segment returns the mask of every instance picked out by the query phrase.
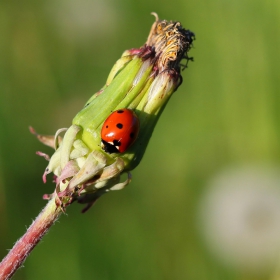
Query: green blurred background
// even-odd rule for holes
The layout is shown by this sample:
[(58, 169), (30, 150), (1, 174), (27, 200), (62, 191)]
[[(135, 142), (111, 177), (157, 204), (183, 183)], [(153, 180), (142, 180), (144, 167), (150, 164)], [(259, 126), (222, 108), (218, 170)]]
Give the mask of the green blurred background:
[[(280, 2), (275, 0), (264, 1), (258, 0), (219, 0), (207, 1), (181, 0), (165, 1), (88, 0), (10, 1), (0, 1), (0, 218), (0, 258), (4, 256), (44, 206), (43, 194), (52, 192), (54, 186), (49, 182), (44, 186), (41, 177), (47, 162), (34, 154), (39, 150), (51, 154), (51, 149), (43, 146), (28, 131), (29, 124), (42, 134), (54, 134), (58, 128), (69, 126), (72, 119), (91, 95), (102, 87), (112, 66), (124, 50), (143, 45), (154, 19), (149, 12), (157, 12), (161, 19), (177, 20), (197, 34), (191, 54), (195, 59), (183, 73), (184, 83), (171, 99), (158, 124), (143, 160), (133, 174), (133, 181), (125, 190), (105, 195), (87, 214), (81, 214), (81, 205), (73, 204), (55, 225), (12, 279), (76, 279), (124, 280), (137, 279), (210, 279), (279, 279), (280, 251), (280, 204), (278, 171), (280, 151), (279, 69), (280, 61)], [(215, 184), (230, 191), (217, 191)], [(235, 190), (241, 190), (235, 198), (231, 185)], [(254, 183), (262, 186), (254, 188)]]

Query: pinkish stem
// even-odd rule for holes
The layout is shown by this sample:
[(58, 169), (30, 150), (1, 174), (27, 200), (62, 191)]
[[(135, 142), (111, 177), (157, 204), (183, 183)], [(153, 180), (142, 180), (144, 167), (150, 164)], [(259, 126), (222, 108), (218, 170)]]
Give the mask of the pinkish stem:
[(36, 219), (31, 225), (28, 229), (26, 233), (17, 241), (13, 248), (9, 251), (8, 255), (4, 258), (0, 264), (0, 279), (3, 280), (10, 279), (12, 276), (23, 263), (27, 257), (53, 224), (58, 218), (61, 213), (61, 209), (56, 206), (54, 199), (51, 199), (49, 202)]

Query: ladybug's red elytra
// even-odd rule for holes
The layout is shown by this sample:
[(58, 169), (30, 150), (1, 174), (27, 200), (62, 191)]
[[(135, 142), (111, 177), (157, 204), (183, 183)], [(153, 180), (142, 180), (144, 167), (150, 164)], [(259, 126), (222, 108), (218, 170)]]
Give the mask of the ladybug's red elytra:
[(128, 109), (119, 109), (119, 110), (112, 112), (105, 121), (102, 127), (101, 132), (101, 146), (104, 151), (108, 153), (124, 153), (134, 142), (137, 138), (139, 131), (140, 127), (140, 123), (138, 118), (136, 114), (132, 110)]

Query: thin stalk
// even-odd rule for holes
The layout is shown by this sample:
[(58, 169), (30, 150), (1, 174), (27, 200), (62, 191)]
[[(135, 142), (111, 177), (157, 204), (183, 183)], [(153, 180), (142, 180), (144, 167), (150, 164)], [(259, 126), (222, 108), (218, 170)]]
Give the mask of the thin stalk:
[(26, 233), (17, 241), (13, 248), (9, 251), (8, 255), (4, 258), (0, 264), (0, 279), (3, 280), (10, 279), (17, 270), (17, 269), (21, 267), (25, 260), (34, 248), (39, 242), (58, 218), (62, 212), (60, 207), (57, 207), (55, 203), (55, 199), (51, 199), (36, 219), (31, 225), (28, 229)]

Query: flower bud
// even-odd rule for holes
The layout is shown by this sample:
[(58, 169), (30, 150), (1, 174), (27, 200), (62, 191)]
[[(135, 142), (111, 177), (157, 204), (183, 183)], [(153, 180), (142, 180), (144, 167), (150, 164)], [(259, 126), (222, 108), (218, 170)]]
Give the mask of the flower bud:
[[(72, 124), (63, 137), (57, 136), (64, 130), (59, 130), (53, 139), (36, 134), (34, 130), (32, 132), (37, 135), (38, 139), (47, 145), (51, 145), (56, 149), (43, 176), (43, 180), (46, 181), (46, 175), (53, 172), (55, 176), (56, 188), (54, 194), (46, 197), (50, 198), (54, 195), (58, 206), (64, 208), (69, 204), (76, 200), (81, 203), (87, 203), (86, 211), (101, 195), (109, 191), (121, 189), (132, 180), (129, 171), (135, 168), (141, 160), (158, 119), (168, 100), (182, 82), (181, 72), (182, 64), (182, 59), (193, 60), (187, 56), (195, 36), (192, 32), (183, 28), (179, 22), (165, 21), (160, 21), (155, 13), (156, 20), (152, 27), (146, 44), (140, 48), (125, 51), (113, 67), (103, 88), (92, 96), (81, 111), (74, 118)], [(118, 132), (123, 134), (113, 143), (106, 143), (110, 145), (116, 145), (114, 149), (103, 150), (100, 144), (105, 141), (101, 135), (101, 129), (109, 115), (116, 110), (121, 113), (127, 109), (132, 110), (140, 123), (140, 130), (137, 138), (132, 145), (127, 145), (127, 150), (120, 149), (122, 153), (118, 152), (118, 147), (125, 139), (133, 136), (124, 134), (129, 133), (129, 129)], [(128, 171), (128, 179), (120, 184), (120, 175)], [(116, 124), (119, 129), (123, 128), (122, 122)], [(38, 153), (48, 159), (44, 153)]]

